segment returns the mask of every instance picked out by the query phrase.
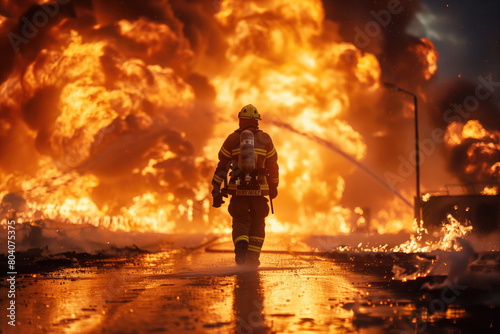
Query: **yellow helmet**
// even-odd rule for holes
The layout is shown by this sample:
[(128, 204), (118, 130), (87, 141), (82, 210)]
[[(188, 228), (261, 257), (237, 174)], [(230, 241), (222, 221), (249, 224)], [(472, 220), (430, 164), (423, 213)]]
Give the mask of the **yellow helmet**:
[(261, 117), (256, 107), (251, 104), (248, 105), (242, 108), (238, 115), (238, 118), (249, 119), (254, 119), (261, 120)]

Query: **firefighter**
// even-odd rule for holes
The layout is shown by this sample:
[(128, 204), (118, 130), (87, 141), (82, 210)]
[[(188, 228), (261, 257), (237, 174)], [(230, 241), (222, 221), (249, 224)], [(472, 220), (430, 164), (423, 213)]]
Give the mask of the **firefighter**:
[[(260, 263), (259, 258), (265, 235), (265, 219), (269, 213), (268, 199), (264, 196), (269, 196), (272, 201), (278, 194), (279, 170), (277, 162), (278, 156), (270, 136), (259, 128), (259, 121), (261, 117), (256, 107), (250, 104), (242, 108), (238, 115), (239, 121), (239, 128), (228, 136), (218, 154), (219, 160), (212, 182), (213, 188), (212, 195), (214, 199), (214, 207), (220, 207), (223, 202), (222, 198), (226, 189), (220, 189), (224, 180), (227, 185), (227, 193), (232, 196), (228, 210), (232, 218), (232, 237), (234, 245), (235, 261), (238, 266), (246, 264), (252, 267), (258, 267)], [(227, 173), (231, 170), (229, 183), (227, 183)]]

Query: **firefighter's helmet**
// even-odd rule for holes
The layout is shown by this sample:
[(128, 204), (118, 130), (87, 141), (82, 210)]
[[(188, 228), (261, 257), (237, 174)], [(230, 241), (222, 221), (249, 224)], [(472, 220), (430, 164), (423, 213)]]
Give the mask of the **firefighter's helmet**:
[(248, 105), (242, 108), (238, 115), (238, 118), (248, 119), (252, 119), (261, 120), (261, 117), (256, 107), (251, 104)]

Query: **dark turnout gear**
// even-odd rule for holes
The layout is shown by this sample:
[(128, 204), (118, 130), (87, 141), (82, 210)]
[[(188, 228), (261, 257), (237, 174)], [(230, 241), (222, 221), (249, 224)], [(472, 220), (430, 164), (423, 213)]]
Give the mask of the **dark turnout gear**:
[(269, 195), (271, 199), (272, 199), (276, 198), (278, 194), (277, 185), (273, 184), (270, 184), (269, 187)]
[(247, 247), (247, 251), (246, 255), (247, 263), (253, 262), (258, 264), (258, 260), (265, 237), (265, 219), (269, 213), (269, 209), (266, 198), (262, 196), (232, 196), (229, 206), (229, 212), (233, 219), (232, 229), (233, 228), (232, 236), (235, 247), (236, 259), (238, 264), (238, 245), (244, 243)]
[[(228, 171), (228, 167), (232, 165), (232, 171), (228, 186), (228, 193), (232, 195), (238, 194), (250, 196), (265, 196), (269, 195), (269, 184), (273, 185), (276, 189), (279, 182), (279, 168), (277, 162), (278, 156), (271, 138), (268, 134), (257, 128), (248, 128), (254, 135), (254, 143), (255, 169), (251, 184), (244, 184), (244, 175), (241, 168), (240, 145), (240, 135), (244, 131), (240, 128), (227, 137), (219, 153), (219, 162), (213, 180), (220, 185)], [(253, 189), (255, 192), (248, 192)]]
[(279, 168), (277, 162), (278, 156), (271, 138), (268, 134), (258, 128), (258, 120), (262, 119), (255, 106), (247, 105), (239, 112), (240, 128), (228, 136), (224, 142), (219, 152), (219, 161), (213, 179), (214, 190), (212, 194), (214, 198), (214, 207), (222, 201), (220, 186), (227, 177), (227, 173), (231, 170), (230, 179), (227, 185), (227, 193), (232, 195), (229, 206), (229, 212), (233, 219), (233, 242), (235, 246), (235, 260), (238, 265), (245, 264), (257, 267), (260, 263), (259, 258), (265, 235), (265, 219), (269, 213), (268, 199), (263, 196), (269, 195), (271, 199), (277, 197), (277, 189), (279, 182)]

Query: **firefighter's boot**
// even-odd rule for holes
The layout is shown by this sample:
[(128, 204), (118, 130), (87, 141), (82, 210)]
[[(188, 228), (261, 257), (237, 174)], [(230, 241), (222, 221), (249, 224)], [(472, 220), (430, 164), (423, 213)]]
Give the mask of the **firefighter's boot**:
[(264, 237), (250, 236), (249, 240), (250, 242), (248, 248), (247, 256), (246, 261), (247, 265), (251, 267), (256, 268), (260, 265), (260, 261), (259, 260), (260, 254), (264, 240)]
[(248, 252), (247, 254), (246, 263), (248, 267), (256, 269), (260, 264), (259, 255), (261, 254), (253, 252)]
[(245, 264), (247, 259), (247, 256), (248, 242), (244, 240), (239, 240), (235, 245), (235, 260), (236, 264), (240, 266)]

